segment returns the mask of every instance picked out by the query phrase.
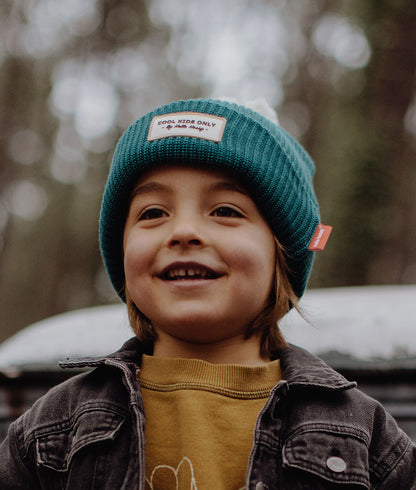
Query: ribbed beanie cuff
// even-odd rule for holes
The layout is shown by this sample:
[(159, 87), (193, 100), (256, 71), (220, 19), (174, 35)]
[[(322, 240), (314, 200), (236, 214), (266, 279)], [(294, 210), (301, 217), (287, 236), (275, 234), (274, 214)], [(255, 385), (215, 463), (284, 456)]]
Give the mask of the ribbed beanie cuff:
[[(289, 278), (296, 296), (301, 297), (305, 289), (312, 265), (314, 252), (307, 249), (320, 220), (318, 205), (313, 188), (314, 164), (304, 149), (283, 129), (261, 115), (245, 107), (230, 102), (206, 99), (197, 99), (174, 102), (156, 109), (135, 122), (121, 136), (115, 151), (103, 198), (100, 219), (100, 245), (103, 259), (112, 283), (119, 296), (124, 300), (123, 232), (131, 194), (139, 178), (148, 170), (164, 163), (184, 163), (207, 169), (229, 170), (247, 188), (278, 240), (282, 244), (289, 269)], [(182, 132), (168, 133), (175, 126), (168, 121), (178, 122), (178, 113), (187, 113), (187, 121), (194, 120), (193, 129), (191, 123), (185, 122)], [(218, 117), (219, 132), (213, 133), (207, 121), (213, 121), (212, 116)], [(159, 126), (150, 128), (155, 117)], [(161, 134), (157, 133), (160, 125), (163, 130)]]

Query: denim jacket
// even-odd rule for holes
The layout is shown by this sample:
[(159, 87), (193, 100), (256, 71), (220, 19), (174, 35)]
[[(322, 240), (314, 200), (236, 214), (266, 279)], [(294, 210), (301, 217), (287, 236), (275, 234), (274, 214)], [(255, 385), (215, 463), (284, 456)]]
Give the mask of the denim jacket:
[[(251, 490), (342, 489), (416, 489), (416, 447), (400, 429), (379, 403), (363, 394), (351, 383), (320, 360), (298, 347), (291, 346), (279, 352), (283, 379), (273, 389), (257, 420), (247, 472), (246, 488)], [(116, 353), (99, 359), (91, 358), (65, 362), (62, 367), (97, 367), (90, 371), (77, 375), (51, 390), (34, 404), (32, 408), (10, 426), (9, 433), (0, 448), (0, 489), (5, 490), (35, 489), (112, 490), (145, 490), (144, 459), (144, 411), (137, 378), (142, 350), (140, 343), (132, 338)]]

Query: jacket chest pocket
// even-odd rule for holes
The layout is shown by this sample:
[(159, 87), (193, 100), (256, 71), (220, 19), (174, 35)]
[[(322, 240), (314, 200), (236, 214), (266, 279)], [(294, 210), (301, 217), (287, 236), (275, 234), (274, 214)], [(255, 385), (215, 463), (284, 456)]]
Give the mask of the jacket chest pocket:
[(105, 474), (108, 479), (108, 470), (112, 467), (108, 463), (109, 448), (119, 435), (125, 419), (112, 411), (94, 409), (85, 411), (72, 420), (67, 421), (53, 427), (36, 438), (36, 457), (41, 477), (45, 484), (45, 488), (83, 488), (88, 489), (105, 488), (101, 483)]
[[(370, 489), (368, 458), (368, 449), (365, 434), (352, 427), (332, 427), (315, 425), (298, 430), (288, 438), (283, 448), (283, 462), (285, 478), (291, 483), (286, 487), (295, 489), (300, 488), (322, 489), (345, 488)], [(305, 483), (299, 487), (301, 481)]]

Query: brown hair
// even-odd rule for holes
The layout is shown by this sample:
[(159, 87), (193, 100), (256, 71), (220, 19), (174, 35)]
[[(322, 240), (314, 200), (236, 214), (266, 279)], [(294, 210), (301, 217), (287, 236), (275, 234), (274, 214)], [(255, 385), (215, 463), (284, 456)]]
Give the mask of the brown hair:
[[(248, 338), (254, 335), (259, 335), (260, 339), (260, 354), (265, 359), (270, 359), (274, 358), (276, 351), (281, 348), (287, 346), (286, 342), (278, 325), (279, 320), (289, 311), (291, 307), (298, 309), (298, 299), (295, 294), (289, 280), (289, 272), (283, 252), (283, 248), (275, 238), (276, 244), (276, 265), (273, 285), (268, 303), (264, 309), (248, 327), (245, 337)], [(125, 295), (130, 323), (135, 334), (138, 339), (143, 342), (147, 351), (151, 352), (157, 335), (149, 319), (137, 308), (130, 295), (126, 286), (125, 289)]]

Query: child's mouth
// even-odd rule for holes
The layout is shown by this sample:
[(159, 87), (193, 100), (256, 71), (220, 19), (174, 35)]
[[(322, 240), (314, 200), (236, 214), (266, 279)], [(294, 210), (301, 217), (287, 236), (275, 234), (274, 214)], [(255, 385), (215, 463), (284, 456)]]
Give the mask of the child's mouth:
[(176, 267), (170, 268), (163, 272), (161, 277), (165, 280), (173, 281), (180, 280), (185, 280), (216, 279), (221, 275), (207, 268), (200, 266), (187, 267)]

